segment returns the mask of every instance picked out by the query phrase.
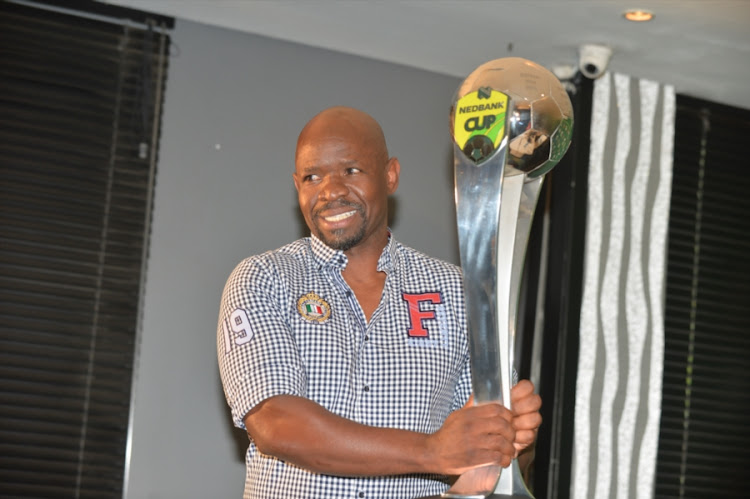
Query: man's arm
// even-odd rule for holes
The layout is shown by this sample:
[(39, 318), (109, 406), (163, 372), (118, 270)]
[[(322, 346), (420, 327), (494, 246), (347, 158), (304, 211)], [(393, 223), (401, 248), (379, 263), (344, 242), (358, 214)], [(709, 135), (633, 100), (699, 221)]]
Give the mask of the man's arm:
[(440, 430), (430, 435), (403, 430), (366, 426), (338, 416), (307, 399), (289, 395), (283, 395), (272, 397), (259, 404), (248, 413), (244, 420), (248, 433), (260, 451), (314, 472), (345, 476), (376, 476), (415, 473), (461, 474), (469, 468), (490, 463), (508, 467), (512, 458), (518, 455), (524, 469), (534, 454), (530, 452), (541, 420), (539, 413), (541, 398), (533, 392), (534, 388), (531, 382), (524, 380), (515, 385), (511, 392), (513, 412), (498, 404), (485, 404), (474, 406), (472, 399), (462, 408), (449, 415)]
[(441, 429), (431, 435), (403, 430), (366, 426), (338, 416), (308, 399), (289, 395), (279, 395), (265, 400), (252, 409), (244, 419), (248, 434), (262, 453), (273, 456), (314, 472), (343, 476), (376, 476), (418, 473), (459, 474), (472, 467), (491, 463), (508, 466), (516, 453), (511, 412), (499, 404), (467, 405), (449, 415)]

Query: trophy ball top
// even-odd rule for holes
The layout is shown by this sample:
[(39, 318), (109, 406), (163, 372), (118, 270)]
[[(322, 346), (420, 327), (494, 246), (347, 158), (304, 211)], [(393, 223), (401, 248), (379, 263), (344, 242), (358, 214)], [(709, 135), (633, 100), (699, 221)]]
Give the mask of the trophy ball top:
[(463, 81), (456, 92), (451, 110), (451, 130), (453, 138), (461, 152), (477, 165), (494, 163), (488, 160), (506, 146), (507, 150), (503, 167), (507, 174), (525, 173), (531, 178), (546, 174), (562, 159), (571, 141), (573, 122), (573, 111), (570, 99), (562, 84), (553, 73), (537, 63), (518, 57), (508, 57), (490, 61), (479, 66)]

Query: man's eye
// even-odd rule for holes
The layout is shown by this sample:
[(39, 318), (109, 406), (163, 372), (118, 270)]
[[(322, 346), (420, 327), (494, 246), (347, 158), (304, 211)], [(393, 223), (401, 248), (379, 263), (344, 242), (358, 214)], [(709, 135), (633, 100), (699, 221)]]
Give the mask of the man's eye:
[(354, 174), (359, 173), (362, 171), (358, 168), (351, 167), (346, 169), (348, 174)]
[(308, 182), (313, 182), (319, 180), (319, 176), (315, 174), (310, 174), (303, 177), (303, 181)]

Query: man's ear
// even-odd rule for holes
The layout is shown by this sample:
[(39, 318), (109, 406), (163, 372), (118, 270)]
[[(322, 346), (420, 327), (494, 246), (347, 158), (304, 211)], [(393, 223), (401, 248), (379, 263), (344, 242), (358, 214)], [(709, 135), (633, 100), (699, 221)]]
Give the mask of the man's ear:
[(390, 195), (396, 192), (399, 183), (400, 169), (400, 165), (399, 160), (395, 157), (391, 157), (388, 161), (386, 168), (386, 177), (388, 190), (388, 194)]
[(296, 191), (299, 192), (299, 180), (296, 171), (292, 173), (294, 183)]

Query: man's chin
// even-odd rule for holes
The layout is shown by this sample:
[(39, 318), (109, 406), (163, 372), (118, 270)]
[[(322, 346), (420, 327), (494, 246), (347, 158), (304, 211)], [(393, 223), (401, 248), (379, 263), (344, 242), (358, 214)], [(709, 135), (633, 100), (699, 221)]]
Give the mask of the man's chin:
[(357, 245), (362, 239), (362, 235), (360, 234), (351, 235), (347, 237), (345, 234), (325, 234), (319, 233), (315, 235), (327, 246), (335, 250), (346, 251)]
[(323, 241), (326, 245), (335, 250), (347, 251), (358, 244), (360, 240), (348, 239), (343, 239), (341, 240), (327, 241)]

